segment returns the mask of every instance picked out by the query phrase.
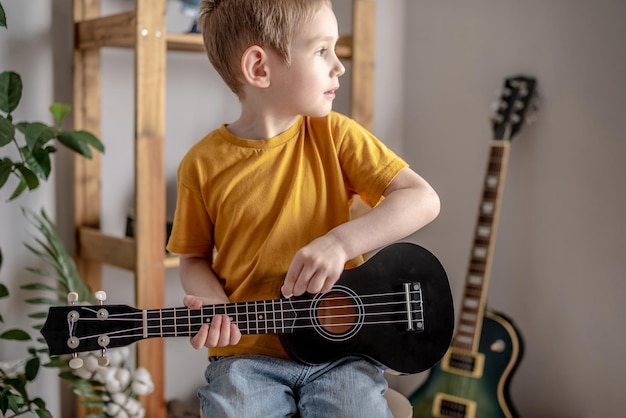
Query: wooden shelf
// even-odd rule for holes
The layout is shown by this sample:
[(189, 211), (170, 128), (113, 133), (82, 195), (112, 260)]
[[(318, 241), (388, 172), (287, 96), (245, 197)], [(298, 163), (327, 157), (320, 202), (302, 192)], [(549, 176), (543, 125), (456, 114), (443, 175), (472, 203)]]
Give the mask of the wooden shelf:
[[(139, 28), (139, 35), (136, 37), (137, 24), (136, 11), (131, 11), (122, 13), (75, 22), (75, 49), (91, 49), (107, 47), (135, 48), (136, 39), (140, 36), (146, 36), (150, 34)], [(167, 50), (174, 51), (204, 52), (205, 48), (200, 34), (190, 33), (176, 33), (166, 32), (165, 35)], [(337, 55), (343, 59), (352, 59), (353, 35), (341, 36), (337, 46)], [(160, 37), (162, 32), (157, 32)]]

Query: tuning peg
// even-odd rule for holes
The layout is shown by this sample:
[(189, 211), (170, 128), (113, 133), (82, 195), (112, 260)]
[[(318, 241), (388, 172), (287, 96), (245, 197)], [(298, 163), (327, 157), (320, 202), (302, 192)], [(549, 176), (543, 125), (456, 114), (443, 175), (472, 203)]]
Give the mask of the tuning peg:
[(106, 357), (106, 351), (104, 350), (102, 350), (102, 356), (100, 357), (98, 357), (98, 365), (102, 367), (107, 367), (110, 365), (110, 361), (108, 357)]
[(82, 358), (78, 357), (77, 353), (72, 353), (72, 358), (69, 362), (69, 367), (74, 370), (80, 369), (83, 365), (83, 361)]
[(69, 292), (67, 296), (67, 301), (68, 305), (73, 306), (78, 301), (78, 297), (79, 297), (77, 292)]
[(107, 295), (105, 291), (96, 291), (94, 295), (97, 300), (98, 300), (100, 305), (103, 305), (107, 298)]

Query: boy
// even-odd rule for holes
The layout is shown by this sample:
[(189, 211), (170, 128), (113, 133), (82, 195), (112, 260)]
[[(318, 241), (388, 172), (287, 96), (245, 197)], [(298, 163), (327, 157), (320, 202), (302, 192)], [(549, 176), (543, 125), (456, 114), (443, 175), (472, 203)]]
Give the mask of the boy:
[[(439, 198), (430, 186), (376, 138), (352, 120), (330, 110), (344, 69), (335, 53), (339, 28), (329, 0), (203, 0), (199, 20), (210, 62), (241, 101), (241, 117), (211, 133), (195, 145), (182, 160), (178, 173), (178, 201), (168, 250), (181, 255), (180, 271), (186, 306), (196, 310), (203, 304), (217, 304), (240, 301), (276, 299), (281, 292), (284, 297), (329, 291), (345, 268), (354, 267), (363, 261), (361, 255), (409, 235), (434, 219), (439, 211)], [(210, 325), (204, 324), (190, 342), (194, 348), (208, 347), (211, 361), (205, 373), (208, 385), (198, 390), (204, 417), (299, 416), (379, 418), (391, 416), (383, 395), (387, 387), (381, 367), (360, 357), (348, 357), (314, 367), (290, 360), (276, 335), (243, 335), (227, 316), (216, 316)], [(357, 194), (373, 209), (355, 220), (350, 217), (351, 198)]]

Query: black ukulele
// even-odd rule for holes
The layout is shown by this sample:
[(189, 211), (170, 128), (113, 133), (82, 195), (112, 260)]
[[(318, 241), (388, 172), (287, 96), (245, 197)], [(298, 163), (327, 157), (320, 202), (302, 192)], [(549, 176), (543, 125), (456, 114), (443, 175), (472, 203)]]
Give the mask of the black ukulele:
[(79, 361), (76, 352), (102, 350), (103, 356), (107, 348), (124, 346), (143, 339), (158, 337), (181, 337), (194, 335), (202, 324), (210, 321), (214, 315), (228, 315), (236, 323), (243, 334), (280, 333), (285, 349), (293, 358), (305, 363), (316, 364), (347, 355), (361, 355), (372, 359), (400, 373), (417, 373), (432, 367), (444, 355), (450, 344), (454, 325), (454, 316), (451, 292), (445, 270), (434, 255), (420, 246), (408, 243), (397, 243), (384, 248), (364, 264), (354, 269), (345, 270), (334, 288), (327, 293), (274, 300), (241, 302), (206, 306), (196, 310), (183, 307), (148, 310), (142, 310), (124, 305), (106, 305), (51, 307), (46, 322), (41, 331), (52, 355), (73, 354), (73, 361)]

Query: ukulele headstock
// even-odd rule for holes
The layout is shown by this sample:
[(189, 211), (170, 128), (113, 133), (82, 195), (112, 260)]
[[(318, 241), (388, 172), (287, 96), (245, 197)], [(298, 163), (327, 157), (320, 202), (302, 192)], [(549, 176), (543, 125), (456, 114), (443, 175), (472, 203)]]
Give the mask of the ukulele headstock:
[(107, 295), (103, 292), (96, 292), (96, 299), (100, 301), (98, 305), (75, 305), (78, 298), (77, 294), (73, 292), (68, 295), (68, 306), (57, 306), (49, 308), (48, 316), (41, 332), (47, 344), (51, 355), (58, 355), (71, 354), (70, 368), (81, 368), (82, 360), (76, 355), (80, 352), (101, 350), (99, 364), (103, 366), (109, 365), (106, 355), (106, 349), (125, 346), (143, 338), (142, 327), (142, 311), (125, 305), (103, 305)]
[(528, 123), (534, 120), (534, 114), (538, 106), (538, 100), (536, 92), (536, 81), (533, 77), (519, 76), (506, 78), (502, 88), (491, 119), (494, 139), (501, 140), (511, 140), (521, 129), (524, 123)]

